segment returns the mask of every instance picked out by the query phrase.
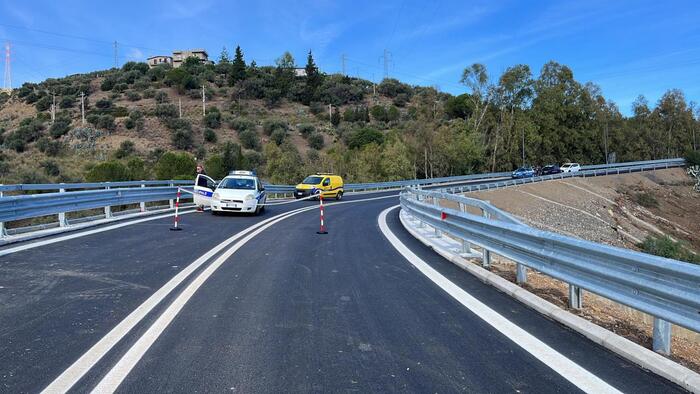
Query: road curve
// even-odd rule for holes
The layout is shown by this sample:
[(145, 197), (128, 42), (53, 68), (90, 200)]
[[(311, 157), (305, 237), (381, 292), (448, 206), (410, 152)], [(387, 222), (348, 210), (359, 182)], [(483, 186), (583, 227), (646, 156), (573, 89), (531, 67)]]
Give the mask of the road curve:
[[(328, 235), (317, 235), (317, 210), (292, 215), (251, 237), (228, 257), (217, 253), (179, 285), (82, 376), (73, 389), (87, 392), (106, 380), (172, 305), (220, 257), (221, 263), (190, 296), (159, 334), (147, 339), (148, 345), (124, 376), (118, 376), (118, 392), (269, 391), (491, 391), (573, 392), (581, 389), (504, 335), (422, 275), (385, 239), (377, 224), (378, 213), (397, 203), (396, 197), (327, 206)], [(187, 215), (182, 233), (167, 232), (168, 220), (149, 222), (0, 257), (0, 365), (3, 391), (40, 391), (167, 282), (205, 252), (246, 227), (298, 207), (294, 204), (269, 208), (263, 217), (214, 217), (208, 214)], [(680, 388), (627, 362), (582, 337), (545, 318), (477, 280), (425, 248), (401, 228), (395, 209), (388, 217), (388, 225), (400, 241), (434, 269), (481, 302), (617, 390), (625, 392), (678, 392)], [(392, 195), (385, 193), (350, 197), (356, 199)]]

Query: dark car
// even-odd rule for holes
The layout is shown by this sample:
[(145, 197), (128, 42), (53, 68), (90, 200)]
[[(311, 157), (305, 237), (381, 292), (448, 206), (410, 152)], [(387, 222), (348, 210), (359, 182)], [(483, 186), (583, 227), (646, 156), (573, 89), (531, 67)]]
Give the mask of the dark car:
[(519, 178), (524, 178), (533, 177), (535, 176), (535, 172), (533, 168), (531, 167), (521, 167), (512, 172), (512, 178), (516, 179)]
[(555, 164), (550, 164), (552, 165), (547, 165), (541, 168), (540, 175), (547, 175), (558, 174), (562, 172), (562, 171), (559, 166)]

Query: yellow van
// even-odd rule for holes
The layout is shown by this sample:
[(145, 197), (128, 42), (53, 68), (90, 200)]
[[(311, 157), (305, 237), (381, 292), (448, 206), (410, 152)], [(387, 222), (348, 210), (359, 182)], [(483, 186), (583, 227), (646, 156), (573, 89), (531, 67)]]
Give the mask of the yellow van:
[(344, 192), (343, 187), (344, 185), (343, 180), (340, 176), (326, 173), (320, 173), (308, 176), (300, 184), (296, 185), (294, 195), (297, 199), (322, 193), (324, 198), (328, 198), (332, 197), (337, 200), (341, 200)]

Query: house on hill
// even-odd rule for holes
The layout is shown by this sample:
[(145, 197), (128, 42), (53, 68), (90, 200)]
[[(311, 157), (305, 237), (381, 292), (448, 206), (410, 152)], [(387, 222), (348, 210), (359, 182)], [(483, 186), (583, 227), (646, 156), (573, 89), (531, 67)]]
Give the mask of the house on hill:
[(180, 67), (185, 60), (190, 57), (194, 57), (199, 59), (203, 63), (211, 63), (208, 58), (208, 53), (203, 49), (192, 49), (190, 50), (179, 50), (173, 51), (172, 62), (173, 67)]
[(174, 59), (170, 56), (164, 55), (158, 55), (156, 56), (152, 56), (148, 58), (147, 59), (147, 63), (150, 68), (163, 64), (168, 64), (172, 65)]

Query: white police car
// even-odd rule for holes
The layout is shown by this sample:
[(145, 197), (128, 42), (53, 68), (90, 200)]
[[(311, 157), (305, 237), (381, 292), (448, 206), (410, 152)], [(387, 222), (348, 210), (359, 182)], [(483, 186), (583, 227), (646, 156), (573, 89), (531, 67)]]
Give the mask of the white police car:
[(220, 212), (240, 212), (257, 214), (264, 209), (264, 205), (266, 201), (266, 195), (264, 187), (258, 177), (252, 171), (232, 171), (229, 175), (222, 179), (218, 184), (211, 178), (205, 175), (199, 174), (196, 179), (194, 189), (194, 201), (197, 206), (210, 206), (212, 214), (216, 214)]

